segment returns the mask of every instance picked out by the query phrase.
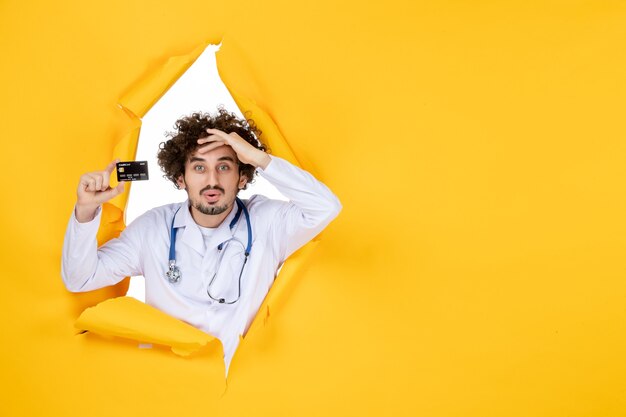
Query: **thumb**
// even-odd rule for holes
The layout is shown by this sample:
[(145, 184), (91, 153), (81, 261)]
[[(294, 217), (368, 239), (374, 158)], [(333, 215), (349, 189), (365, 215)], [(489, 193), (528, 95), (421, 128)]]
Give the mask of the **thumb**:
[(100, 197), (102, 201), (102, 202), (106, 202), (112, 199), (118, 195), (123, 193), (125, 188), (124, 183), (120, 182), (115, 188), (111, 188), (107, 190), (100, 193)]

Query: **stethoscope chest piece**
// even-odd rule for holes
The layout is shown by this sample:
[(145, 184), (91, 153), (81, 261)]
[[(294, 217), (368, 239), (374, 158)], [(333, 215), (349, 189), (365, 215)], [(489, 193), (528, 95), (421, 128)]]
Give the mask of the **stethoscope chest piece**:
[(170, 283), (174, 284), (179, 282), (181, 277), (181, 274), (179, 268), (175, 265), (175, 261), (171, 260), (170, 261), (169, 265), (169, 269), (166, 273), (166, 275)]

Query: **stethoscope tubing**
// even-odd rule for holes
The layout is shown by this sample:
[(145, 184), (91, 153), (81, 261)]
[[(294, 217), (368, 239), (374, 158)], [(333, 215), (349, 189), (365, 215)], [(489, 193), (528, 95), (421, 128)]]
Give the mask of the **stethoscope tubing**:
[[(216, 272), (211, 280), (207, 289), (207, 293), (210, 298), (223, 304), (234, 304), (239, 298), (241, 294), (241, 278), (251, 250), (252, 242), (252, 231), (249, 213), (244, 203), (238, 198), (235, 199), (238, 209), (235, 216), (229, 225), (231, 231), (238, 221), (243, 212), (246, 221), (247, 231), (247, 236), (248, 240), (245, 249), (245, 255), (243, 264), (240, 272), (238, 281), (239, 291), (239, 295), (236, 300), (227, 303), (224, 298), (215, 298), (210, 293), (210, 288), (218, 272)], [(176, 266), (175, 249), (177, 230), (174, 226), (174, 222), (181, 205), (174, 214), (170, 229), (170, 243), (168, 264), (169, 268), (166, 274), (168, 280), (171, 284), (175, 284), (179, 282), (181, 278), (180, 269)], [(225, 242), (218, 244), (218, 250), (221, 251)]]

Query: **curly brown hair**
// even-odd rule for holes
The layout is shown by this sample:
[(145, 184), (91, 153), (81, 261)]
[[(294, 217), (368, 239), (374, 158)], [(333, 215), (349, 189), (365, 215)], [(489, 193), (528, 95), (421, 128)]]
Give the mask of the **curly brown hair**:
[[(176, 131), (166, 133), (170, 139), (160, 144), (157, 156), (159, 165), (164, 173), (164, 177), (171, 180), (178, 189), (177, 179), (185, 173), (185, 165), (191, 156), (199, 146), (196, 140), (210, 135), (205, 130), (209, 128), (222, 130), (227, 133), (235, 132), (245, 140), (256, 148), (264, 151), (268, 151), (267, 147), (259, 139), (262, 132), (258, 129), (252, 119), (243, 119), (219, 106), (216, 114), (201, 113), (197, 112), (176, 121), (174, 126)], [(239, 173), (246, 176), (248, 180), (243, 189), (252, 181), (255, 174), (255, 166), (239, 162)]]

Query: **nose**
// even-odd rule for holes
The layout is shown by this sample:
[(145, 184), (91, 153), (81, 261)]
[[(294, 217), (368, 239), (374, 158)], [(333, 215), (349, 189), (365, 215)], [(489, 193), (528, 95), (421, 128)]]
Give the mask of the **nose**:
[(208, 185), (215, 186), (219, 185), (219, 178), (218, 173), (214, 170), (208, 170), (206, 180), (207, 178)]

